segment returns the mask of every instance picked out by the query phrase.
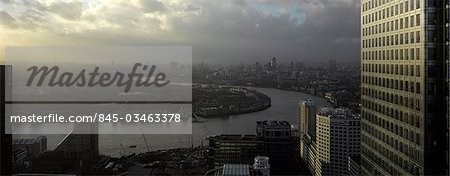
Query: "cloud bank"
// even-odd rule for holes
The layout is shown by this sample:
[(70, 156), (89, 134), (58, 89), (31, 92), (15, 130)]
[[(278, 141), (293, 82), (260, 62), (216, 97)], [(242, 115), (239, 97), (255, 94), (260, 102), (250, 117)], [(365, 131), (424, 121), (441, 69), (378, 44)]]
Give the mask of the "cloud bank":
[(189, 1), (183, 0), (134, 0), (54, 1), (22, 0), (2, 0), (0, 11), (0, 25), (2, 29), (2, 46), (17, 45), (83, 45), (87, 44), (112, 45), (193, 45), (193, 61), (200, 62), (223, 63), (245, 63), (268, 60), (273, 57), (277, 57), (282, 61), (301, 61), (308, 62), (335, 59), (342, 62), (356, 62), (359, 58), (359, 1), (355, 0), (259, 0), (255, 1), (237, 0), (222, 1), (196, 0)]

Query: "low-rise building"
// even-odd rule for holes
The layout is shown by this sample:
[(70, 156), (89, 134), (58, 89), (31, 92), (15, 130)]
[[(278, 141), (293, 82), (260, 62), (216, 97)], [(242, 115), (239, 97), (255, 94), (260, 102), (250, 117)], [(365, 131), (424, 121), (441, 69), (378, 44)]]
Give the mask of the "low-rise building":
[(33, 157), (37, 157), (44, 152), (47, 151), (47, 138), (44, 136), (38, 136), (40, 137), (32, 138), (23, 138), (13, 139), (13, 149), (18, 149), (22, 148), (26, 149), (27, 153), (27, 155), (29, 155)]
[(209, 143), (208, 156), (208, 164), (210, 168), (215, 168), (223, 166), (225, 164), (249, 164), (253, 162), (254, 157), (263, 154), (263, 141), (259, 140), (255, 135), (219, 135), (215, 136), (208, 136)]
[(255, 156), (253, 165), (245, 164), (224, 164), (223, 166), (210, 170), (205, 173), (205, 176), (211, 175), (218, 176), (270, 176), (270, 169), (269, 158), (265, 156)]

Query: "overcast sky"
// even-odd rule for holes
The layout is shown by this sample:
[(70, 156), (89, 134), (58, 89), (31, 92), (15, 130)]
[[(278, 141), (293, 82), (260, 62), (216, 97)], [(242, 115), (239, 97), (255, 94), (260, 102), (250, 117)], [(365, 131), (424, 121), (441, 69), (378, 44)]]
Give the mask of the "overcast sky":
[(0, 9), (1, 43), (1, 50), (2, 58), (5, 46), (36, 45), (184, 45), (193, 46), (193, 58), (195, 62), (224, 63), (248, 63), (258, 61), (265, 61), (269, 62), (272, 57), (276, 57), (283, 62), (294, 61), (317, 62), (335, 59), (339, 62), (357, 62), (359, 58), (359, 0), (255, 0), (251, 1), (239, 0), (166, 0), (162, 1), (150, 0), (109, 0), (101, 1), (93, 0), (69, 1), (1, 0)]

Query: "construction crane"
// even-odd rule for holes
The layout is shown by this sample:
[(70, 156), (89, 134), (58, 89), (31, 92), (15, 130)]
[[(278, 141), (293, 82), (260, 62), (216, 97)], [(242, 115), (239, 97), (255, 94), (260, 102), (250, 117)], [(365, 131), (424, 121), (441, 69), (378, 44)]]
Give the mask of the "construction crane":
[(125, 155), (127, 154), (121, 142), (120, 145), (124, 153), (122, 154)]
[(148, 152), (150, 152), (151, 151), (149, 146), (147, 142), (144, 134), (142, 129), (140, 129), (141, 131), (142, 136), (146, 146)]

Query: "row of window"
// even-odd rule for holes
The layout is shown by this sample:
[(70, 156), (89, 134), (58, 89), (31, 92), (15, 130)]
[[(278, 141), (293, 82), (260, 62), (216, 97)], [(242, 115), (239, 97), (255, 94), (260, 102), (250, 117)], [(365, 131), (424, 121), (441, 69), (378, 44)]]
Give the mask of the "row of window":
[[(420, 48), (415, 48), (417, 49), (411, 48), (407, 48), (405, 49), (399, 49), (371, 51), (363, 51), (362, 54), (362, 60), (420, 60)], [(431, 55), (430, 58), (433, 58), (435, 54), (435, 48), (430, 47), (428, 50), (428, 54)]]
[(335, 135), (336, 136), (342, 136), (346, 137), (351, 135), (347, 135), (349, 134), (358, 133), (359, 131), (359, 127), (358, 130), (351, 131), (350, 129), (346, 131), (338, 130), (331, 130), (331, 134)]
[[(362, 78), (362, 83), (367, 85), (362, 85), (362, 94), (365, 95), (375, 98), (379, 98), (381, 100), (400, 105), (406, 104), (403, 106), (407, 107), (411, 107), (405, 103), (401, 100), (397, 101), (390, 98), (389, 94), (385, 95), (383, 91), (380, 91), (372, 89), (373, 86), (376, 86), (390, 89), (395, 90), (402, 91), (419, 94), (421, 93), (420, 87), (420, 83), (418, 82), (404, 80), (400, 80), (389, 78), (383, 78), (363, 75)], [(420, 107), (417, 107), (417, 110), (420, 110)], [(367, 88), (369, 86), (372, 88)]]
[[(420, 65), (415, 65), (393, 64), (362, 64), (362, 70), (367, 73), (376, 73), (387, 74), (405, 76), (415, 76), (420, 77)], [(380, 82), (381, 86), (385, 85)]]
[[(420, 0), (411, 0), (407, 0), (404, 2), (400, 2), (397, 4), (390, 6), (386, 6), (386, 8), (381, 9), (375, 12), (369, 14), (363, 17), (363, 24), (365, 24), (378, 21), (379, 20), (383, 20), (383, 19), (409, 12), (411, 10), (419, 9), (420, 7)], [(370, 5), (374, 3), (374, 1), (369, 1), (365, 3), (363, 3), (362, 11), (364, 12), (373, 8), (379, 7), (377, 6)], [(390, 1), (388, 0), (384, 0), (383, 4), (387, 3)], [(381, 3), (378, 5), (382, 5)], [(413, 2), (416, 1), (416, 3)]]
[[(362, 94), (365, 96), (371, 97), (379, 100), (391, 103), (396, 105), (401, 106), (408, 108), (412, 110), (420, 111), (420, 101), (419, 99), (415, 99), (411, 97), (400, 95), (395, 94), (388, 92), (383, 91), (379, 91), (364, 87), (363, 89), (364, 89)], [(402, 120), (403, 119), (402, 114), (395, 113), (399, 111), (392, 111), (392, 108), (388, 108), (383, 105), (378, 104), (373, 102), (367, 102), (367, 100), (362, 100), (362, 104), (364, 105), (368, 105), (370, 107), (366, 107), (368, 108), (378, 112), (387, 116), (393, 117), (398, 120)], [(420, 124), (410, 124), (419, 127)]]
[[(417, 15), (411, 15), (410, 17), (406, 17), (386, 22), (381, 23), (366, 27), (363, 26), (362, 31), (362, 36), (367, 36), (389, 32), (405, 29), (409, 28), (410, 27), (420, 26), (421, 24), (421, 18), (420, 14), (415, 14)], [(429, 18), (428, 23), (429, 24), (435, 24), (436, 22), (433, 18)]]
[[(420, 43), (421, 41), (420, 35), (420, 31), (415, 31), (417, 32), (410, 32), (392, 35), (389, 36), (389, 35), (381, 37), (377, 37), (368, 39), (362, 39), (362, 47), (365, 48), (381, 47), (388, 46), (394, 46), (398, 45), (409, 44)], [(428, 34), (427, 42), (434, 42), (436, 41), (435, 36), (435, 31), (429, 31)]]
[[(413, 100), (415, 99), (407, 96), (399, 95), (393, 93), (382, 91), (380, 91), (365, 87), (361, 88), (363, 89), (362, 94), (373, 98), (379, 99), (379, 100), (391, 103), (408, 108), (412, 110), (415, 110), (420, 111), (420, 106), (419, 99), (416, 99), (416, 101)], [(408, 85), (405, 82), (406, 87), (410, 86), (410, 89), (414, 90), (414, 82), (410, 82), (410, 84)], [(416, 82), (416, 89), (420, 89), (420, 84)]]
[[(338, 138), (335, 134), (335, 136), (331, 136), (330, 138), (332, 141), (332, 143), (340, 143), (341, 145), (342, 141), (346, 142), (347, 140), (348, 139), (348, 141), (351, 141), (349, 140), (354, 138), (349, 138), (345, 137), (347, 136), (341, 136), (341, 134)], [(333, 141), (334, 140), (336, 141)]]

